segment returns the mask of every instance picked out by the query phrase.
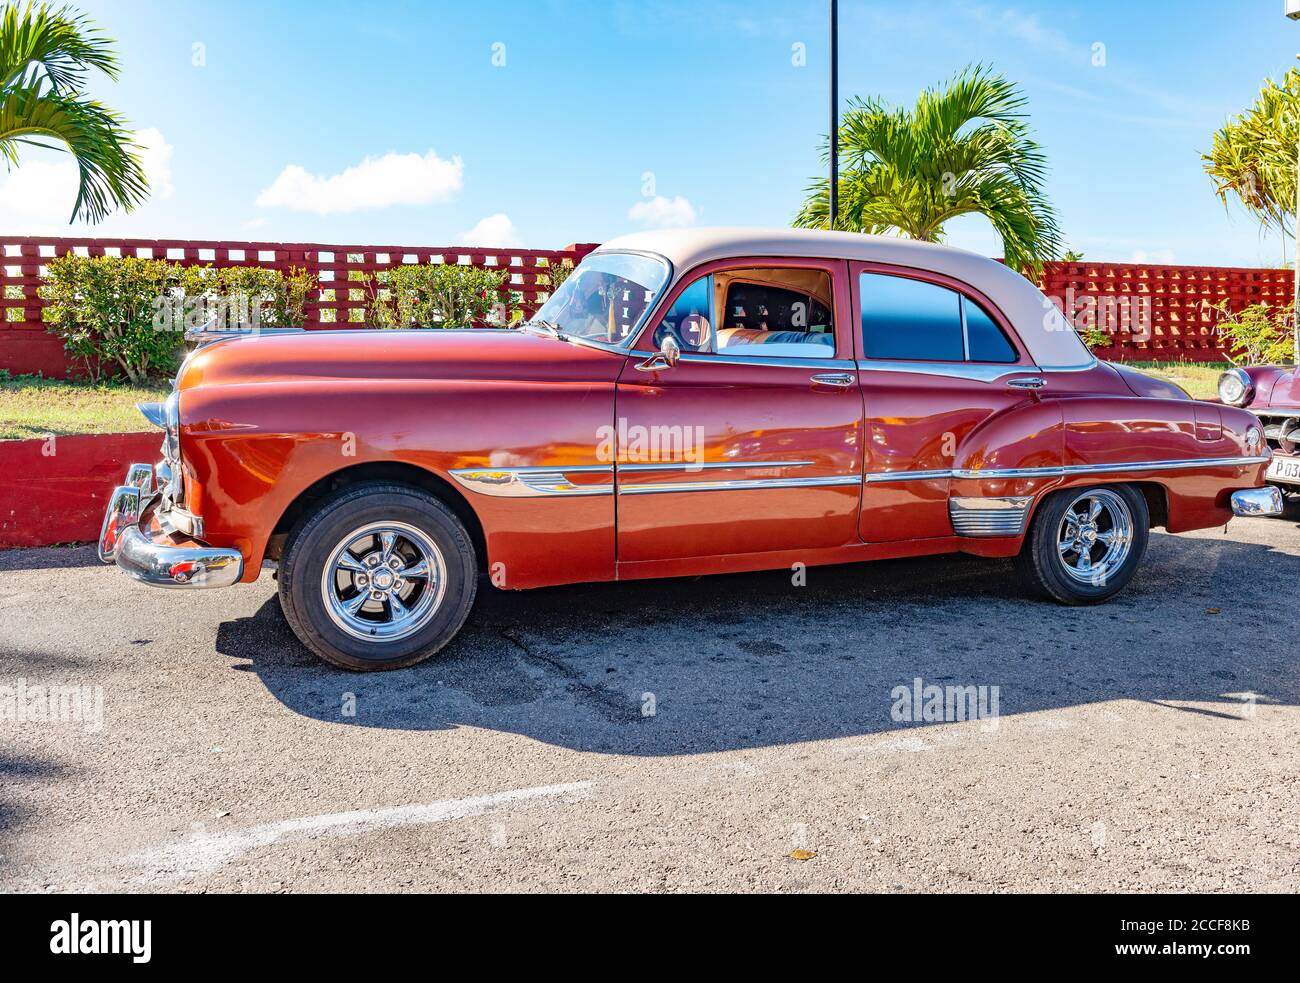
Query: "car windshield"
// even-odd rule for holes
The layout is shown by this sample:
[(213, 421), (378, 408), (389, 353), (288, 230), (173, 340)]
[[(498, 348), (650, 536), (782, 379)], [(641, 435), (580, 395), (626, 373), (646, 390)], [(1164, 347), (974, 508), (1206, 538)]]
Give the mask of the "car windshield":
[(582, 261), (528, 323), (571, 337), (620, 345), (631, 336), (663, 288), (669, 276), (667, 261), (646, 255), (610, 252), (592, 254)]

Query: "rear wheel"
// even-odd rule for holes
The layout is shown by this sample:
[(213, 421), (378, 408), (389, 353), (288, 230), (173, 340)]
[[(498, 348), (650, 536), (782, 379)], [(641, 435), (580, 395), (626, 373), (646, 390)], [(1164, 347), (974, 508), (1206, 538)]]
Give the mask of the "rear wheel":
[(1081, 489), (1069, 489), (1054, 493), (1039, 506), (1015, 566), (1031, 591), (1069, 605), (1097, 604), (1115, 595), (1130, 582), (1145, 552), (1149, 536), (1149, 512), (1144, 495), (1128, 485), (1110, 485)]
[(331, 664), (354, 670), (383, 670), (413, 665), (438, 652), (456, 635), (468, 615), (477, 589), (477, 563), (472, 543), (461, 521), (444, 503), (423, 490), (397, 484), (367, 483), (345, 489), (302, 520), (290, 536), (279, 569), (279, 596), (287, 621), (305, 645)]

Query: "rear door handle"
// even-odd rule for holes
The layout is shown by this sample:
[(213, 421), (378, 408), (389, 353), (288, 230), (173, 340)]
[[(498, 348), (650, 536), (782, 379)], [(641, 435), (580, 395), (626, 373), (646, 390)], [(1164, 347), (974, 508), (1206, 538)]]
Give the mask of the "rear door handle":
[(1008, 381), (1007, 385), (1012, 388), (1031, 391), (1040, 389), (1046, 387), (1046, 381), (1040, 377), (1020, 377)]
[(811, 382), (815, 385), (821, 385), (839, 388), (848, 388), (852, 386), (854, 382), (854, 375), (850, 373), (827, 373), (823, 374), (816, 374), (811, 377)]

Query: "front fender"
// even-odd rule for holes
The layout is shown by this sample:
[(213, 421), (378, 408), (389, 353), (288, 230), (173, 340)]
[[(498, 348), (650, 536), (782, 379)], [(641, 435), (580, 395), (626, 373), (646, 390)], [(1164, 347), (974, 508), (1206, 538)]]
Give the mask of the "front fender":
[[(247, 560), (244, 581), (256, 579), (272, 530), (298, 497), (326, 477), (369, 464), (408, 464), (435, 475), (454, 487), (451, 471), (471, 467), (529, 467), (558, 463), (596, 463), (599, 434), (613, 422), (613, 383), (488, 383), (476, 381), (333, 381), (199, 387), (184, 391), (181, 402), (182, 444), (194, 512), (203, 516), (206, 539), (214, 545), (237, 547)], [(495, 584), (512, 588), (613, 577), (614, 505), (612, 496), (511, 499), (467, 493), (461, 493), (482, 527)]]

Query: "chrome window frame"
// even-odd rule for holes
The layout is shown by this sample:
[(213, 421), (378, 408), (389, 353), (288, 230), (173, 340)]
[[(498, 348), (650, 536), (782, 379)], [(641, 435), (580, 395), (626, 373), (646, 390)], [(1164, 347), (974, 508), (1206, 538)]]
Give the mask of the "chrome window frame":
[(565, 333), (562, 340), (569, 341), (583, 346), (620, 354), (627, 354), (644, 329), (648, 318), (657, 308), (664, 297), (675, 285), (676, 270), (671, 260), (666, 255), (646, 250), (620, 249), (598, 249), (588, 253), (574, 269), (574, 274), (587, 259), (595, 256), (628, 255), (652, 259), (663, 263), (667, 271), (663, 284), (632, 327), (623, 342), (615, 343), (580, 337)]
[[(680, 361), (711, 361), (735, 364), (762, 365), (784, 363), (786, 367), (809, 367), (826, 366), (831, 368), (854, 369), (853, 359), (840, 356), (836, 334), (837, 322), (834, 304), (835, 274), (827, 270), (820, 270), (830, 279), (832, 290), (832, 303), (830, 308), (832, 320), (831, 338), (835, 343), (830, 357), (823, 358), (791, 356), (727, 355), (717, 350), (717, 323), (715, 293), (711, 285), (709, 290), (710, 336), (710, 352), (690, 352), (682, 349)], [(808, 267), (784, 265), (775, 258), (765, 266), (752, 264), (735, 268), (740, 271), (762, 269), (807, 269)], [(628, 354), (648, 358), (657, 353), (636, 349)], [(714, 277), (715, 271), (701, 275), (710, 279)], [(736, 346), (743, 348), (758, 348), (762, 346)], [(730, 268), (723, 272), (736, 272)]]

